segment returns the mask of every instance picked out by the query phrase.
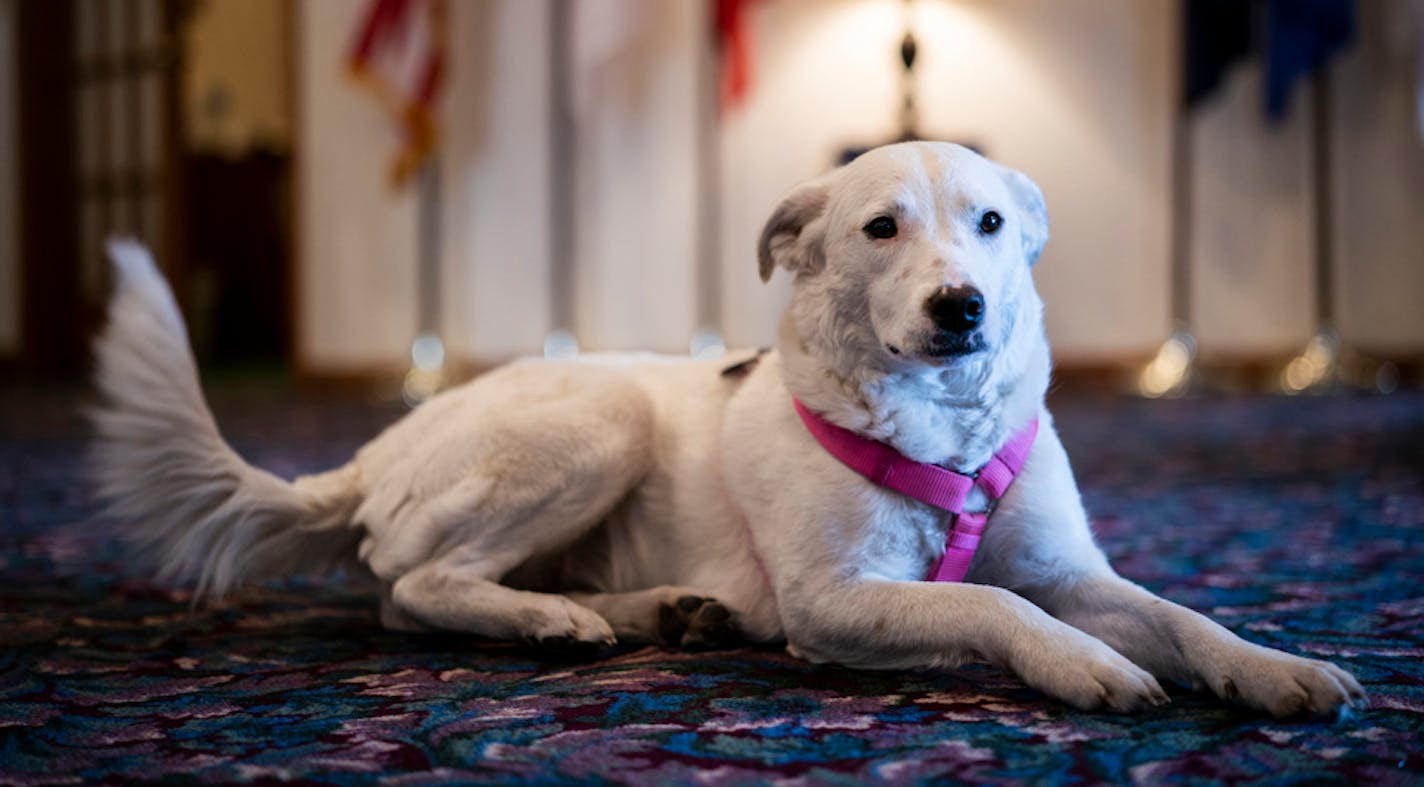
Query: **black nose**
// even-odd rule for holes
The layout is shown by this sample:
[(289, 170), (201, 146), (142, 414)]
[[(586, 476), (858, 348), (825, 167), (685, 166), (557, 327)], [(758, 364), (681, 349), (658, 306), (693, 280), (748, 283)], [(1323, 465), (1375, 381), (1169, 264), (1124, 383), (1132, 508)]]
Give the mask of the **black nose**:
[(982, 294), (974, 287), (963, 286), (959, 287), (941, 287), (930, 296), (925, 305), (926, 311), (936, 326), (943, 330), (960, 333), (969, 331), (977, 327), (982, 322), (986, 308)]

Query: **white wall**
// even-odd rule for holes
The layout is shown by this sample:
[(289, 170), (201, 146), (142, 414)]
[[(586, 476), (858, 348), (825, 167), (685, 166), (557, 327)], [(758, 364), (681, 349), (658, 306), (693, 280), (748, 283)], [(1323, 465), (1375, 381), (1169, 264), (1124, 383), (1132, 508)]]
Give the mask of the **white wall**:
[(1303, 347), (1314, 331), (1314, 237), (1310, 136), (1311, 96), (1307, 89), (1294, 93), (1290, 113), (1279, 128), (1267, 127), (1262, 118), (1262, 68), (1256, 63), (1246, 63), (1227, 81), (1222, 90), (1199, 109), (1193, 123), (1191, 321), (1204, 354), (1239, 357), (1288, 354)]
[(1416, 126), (1417, 76), (1407, 21), (1411, 3), (1359, 3), (1361, 43), (1342, 59), (1333, 75), (1335, 149), (1333, 157), (1336, 181), (1334, 221), (1338, 328), (1342, 336), (1362, 348), (1382, 354), (1419, 354), (1424, 347), (1424, 132)]
[(698, 92), (695, 43), (704, 30), (705, 3), (634, 2), (642, 45), (604, 65), (598, 78), (583, 88), (595, 94), (574, 100), (585, 107), (576, 114), (578, 199), (575, 241), (575, 322), (580, 342), (588, 348), (650, 349), (685, 353), (695, 328), (695, 293), (697, 161), (695, 145)]
[(452, 42), (442, 159), (445, 208), (443, 216), (443, 325), (452, 355), (465, 358), (496, 359), (533, 352), (540, 346), (550, 322), (548, 257), (551, 231), (547, 185), (549, 181), (549, 145), (546, 119), (548, 69), (547, 28), (550, 19), (544, 2), (451, 3)]
[(15, 60), (13, 0), (0, 0), (0, 356), (18, 354), (20, 347), (19, 247), (16, 235), (18, 216), (17, 188), (19, 175), (15, 135), (17, 119), (15, 112), (16, 86), (13, 72)]
[[(998, 2), (917, 3), (916, 12), (921, 133), (976, 144), (995, 159), (1028, 172), (1046, 192), (1053, 236), (1035, 275), (1047, 301), (1049, 330), (1060, 357), (1112, 357), (1145, 353), (1167, 335), (1168, 169), (1170, 7), (1131, 0), (1084, 0), (1067, 4), (1010, 0)], [(898, 46), (904, 30), (900, 2), (825, 2), (821, 0), (786, 0), (765, 5), (758, 15), (756, 81), (749, 104), (730, 119), (726, 133), (725, 273), (727, 333), (736, 344), (765, 343), (772, 338), (787, 283), (779, 278), (765, 291), (754, 275), (753, 245), (759, 226), (782, 191), (828, 167), (845, 145), (885, 140), (896, 133), (899, 86)]]
[(299, 363), (308, 370), (326, 373), (368, 371), (375, 366), (403, 367), (416, 321), (415, 248), (416, 204), (410, 192), (393, 192), (387, 184), (388, 164), (397, 142), (395, 133), (377, 102), (351, 85), (345, 74), (345, 56), (353, 30), (366, 4), (360, 0), (329, 0), (298, 4), (297, 94), (300, 104), (297, 143), (298, 303), (297, 348)]
[[(635, 48), (603, 64), (598, 78), (580, 81), (578, 128), (574, 281), (562, 283), (575, 293), (575, 331), (584, 347), (685, 351), (692, 331), (695, 190), (693, 49), (689, 46), (700, 22), (700, 5), (690, 3), (634, 3), (638, 33), (668, 44)], [(547, 3), (509, 1), (453, 4), (452, 56), (442, 164), (444, 195), (445, 328), (455, 354), (482, 360), (535, 352), (552, 324), (549, 261), (551, 238), (548, 106), (549, 20)]]
[[(1193, 316), (1203, 351), (1215, 356), (1262, 357), (1299, 350), (1316, 330), (1315, 233), (1312, 157), (1313, 90), (1306, 82), (1296, 83), (1286, 119), (1274, 128), (1263, 121), (1260, 64), (1244, 64), (1196, 118), (1193, 138), (1196, 144)], [(1389, 39), (1409, 28), (1409, 4), (1359, 3), (1355, 44), (1334, 62), (1331, 69), (1332, 217), (1336, 328), (1347, 343), (1368, 352), (1417, 356), (1424, 348), (1424, 144), (1414, 123), (1414, 50)]]
[[(1172, 4), (1114, 0), (917, 2), (922, 132), (981, 144), (990, 156), (1031, 173), (1048, 197), (1054, 235), (1035, 276), (1047, 302), (1049, 330), (1060, 361), (1132, 360), (1147, 355), (1169, 333), (1170, 127), (1175, 92), (1176, 14)], [(579, 117), (576, 330), (585, 349), (684, 349), (695, 326), (695, 45), (706, 24), (699, 4), (627, 0), (642, 12), (643, 36), (599, 76), (600, 94)], [(550, 325), (548, 251), (548, 2), (487, 0), (453, 4), (453, 56), (444, 153), (444, 322), (454, 354), (483, 361), (536, 351)], [(769, 343), (788, 290), (784, 275), (763, 286), (755, 274), (754, 243), (762, 221), (788, 187), (831, 166), (842, 147), (887, 139), (896, 129), (900, 0), (779, 0), (754, 6), (754, 85), (749, 100), (726, 117), (722, 131), (722, 326), (732, 346)], [(303, 4), (302, 55), (303, 347), (312, 366), (401, 360), (414, 324), (414, 201), (385, 191), (380, 179), (395, 139), (373, 103), (340, 80), (340, 56), (361, 5), (353, 0)], [(1307, 93), (1297, 95), (1293, 115), (1281, 131), (1261, 127), (1258, 70), (1248, 66), (1197, 116), (1193, 301), (1203, 352), (1222, 356), (1293, 351), (1313, 332)], [(1356, 53), (1336, 73), (1338, 237), (1344, 260), (1340, 327), (1347, 339), (1414, 352), (1424, 349), (1423, 223), (1424, 150), (1407, 125), (1408, 70)], [(1362, 3), (1362, 37), (1378, 26), (1378, 7)]]

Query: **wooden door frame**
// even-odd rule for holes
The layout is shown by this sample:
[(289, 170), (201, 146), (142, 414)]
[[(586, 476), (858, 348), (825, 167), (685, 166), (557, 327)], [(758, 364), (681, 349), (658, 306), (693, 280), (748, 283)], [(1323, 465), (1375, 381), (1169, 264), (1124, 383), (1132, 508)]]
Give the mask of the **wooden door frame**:
[[(103, 322), (103, 304), (85, 297), (82, 279), (81, 174), (79, 167), (78, 89), (82, 79), (76, 41), (78, 14), (77, 0), (44, 0), (40, 2), (14, 2), (17, 186), (18, 205), (16, 250), (19, 256), (20, 338), (17, 363), (22, 369), (47, 376), (76, 376), (89, 367), (89, 344)], [(161, 163), (158, 188), (161, 227), (152, 239), (155, 254), (183, 304), (185, 266), (178, 255), (182, 239), (181, 169), (178, 165), (182, 139), (179, 33), (186, 0), (160, 0), (163, 70), (160, 100)]]
[(16, 130), (18, 215), (16, 246), (19, 254), (20, 336), (20, 363), (32, 372), (73, 373), (83, 357), (80, 293), (76, 103), (73, 96), (77, 76), (74, 52), (75, 6), (70, 2), (13, 2), (16, 62)]

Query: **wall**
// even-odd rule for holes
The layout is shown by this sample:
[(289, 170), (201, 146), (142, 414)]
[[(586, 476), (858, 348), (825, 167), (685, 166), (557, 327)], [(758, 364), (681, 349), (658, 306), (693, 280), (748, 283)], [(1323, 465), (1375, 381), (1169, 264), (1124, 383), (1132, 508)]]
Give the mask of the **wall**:
[[(537, 352), (552, 323), (549, 272), (548, 4), (507, 1), (452, 4), (445, 132), (440, 159), (443, 200), (441, 244), (442, 326), (452, 356), (484, 360)], [(693, 132), (694, 50), (689, 46), (701, 20), (693, 3), (646, 3), (640, 9), (639, 30), (665, 43), (610, 59), (601, 78), (580, 82), (579, 142), (575, 281), (562, 283), (576, 292), (576, 333), (586, 349), (641, 348), (685, 352), (693, 327), (694, 188)], [(381, 180), (397, 139), (372, 100), (341, 79), (339, 63), (365, 4), (344, 0), (301, 7), (300, 110), (301, 319), (297, 334), (304, 368), (321, 373), (401, 364), (415, 329), (417, 198), (410, 189), (393, 193)]]
[(1192, 327), (1207, 354), (1245, 356), (1288, 353), (1302, 346), (1314, 331), (1313, 232), (1310, 119), (1312, 98), (1308, 90), (1297, 90), (1287, 119), (1278, 127), (1268, 127), (1262, 120), (1261, 100), (1262, 80), (1260, 65), (1247, 62), (1195, 114), (1192, 132), (1194, 163), (1192, 176), (1193, 206), (1191, 277)]
[[(196, 5), (194, 15), (186, 29), (188, 58), (182, 89), (187, 146), (193, 150), (240, 153), (255, 143), (285, 150), (290, 134), (289, 64), (286, 59), (289, 11), (285, 0), (206, 0)], [(271, 42), (275, 44), (260, 57), (253, 57), (252, 42)]]
[(540, 346), (551, 322), (548, 261), (551, 231), (549, 212), (549, 142), (546, 124), (547, 40), (548, 13), (545, 3), (519, 2), (453, 3), (450, 40), (461, 44), (451, 48), (444, 137), (441, 157), (444, 209), (442, 224), (443, 329), (452, 355), (464, 358), (503, 358), (532, 352)]
[[(703, 33), (702, 3), (634, 2), (636, 41), (645, 42), (621, 56), (587, 64), (597, 76), (581, 88), (593, 95), (576, 95), (578, 210), (575, 239), (575, 313), (579, 339), (587, 347), (686, 352), (695, 327), (695, 296), (697, 153), (695, 148), (697, 108), (696, 42)], [(575, 16), (576, 32), (583, 22)]]
[[(1197, 112), (1193, 134), (1195, 149), (1192, 301), (1194, 326), (1204, 352), (1219, 357), (1262, 357), (1298, 351), (1316, 330), (1314, 173), (1312, 165), (1314, 91), (1305, 81), (1295, 85), (1287, 117), (1276, 127), (1263, 121), (1260, 64), (1247, 62), (1232, 75), (1223, 91)], [(1370, 352), (1417, 357), (1424, 349), (1424, 239), (1424, 142), (1414, 124), (1413, 46), (1389, 42), (1392, 33), (1411, 30), (1408, 4), (1359, 3), (1355, 44), (1333, 63), (1330, 74), (1332, 218), (1336, 328), (1347, 343)]]
[[(642, 348), (685, 352), (693, 327), (694, 197), (694, 48), (684, 45), (700, 34), (698, 4), (634, 2), (624, 30), (601, 33), (602, 37), (658, 41), (662, 44), (583, 56), (590, 72), (570, 85), (577, 129), (574, 281), (560, 283), (574, 292), (574, 328), (586, 348)], [(446, 104), (446, 136), (442, 151), (443, 225), (444, 329), (455, 356), (495, 360), (536, 351), (552, 325), (550, 255), (549, 9), (545, 2), (452, 3), (450, 90)], [(586, 33), (590, 19), (576, 16), (573, 27)], [(604, 11), (606, 7), (586, 3), (574, 10)]]
[(15, 103), (17, 99), (14, 72), (15, 65), (13, 0), (0, 0), (0, 357), (18, 355), (20, 348), (20, 289), (17, 230), (18, 210), (17, 193), (18, 165), (15, 135), (16, 131)]
[[(1060, 362), (1126, 361), (1146, 357), (1170, 332), (1170, 130), (1175, 92), (1176, 15), (1171, 4), (1086, 0), (1069, 4), (1036, 0), (918, 0), (922, 126), (927, 134), (975, 142), (994, 158), (1032, 174), (1047, 195), (1054, 235), (1035, 275), (1048, 305), (1048, 327)], [(695, 42), (706, 31), (697, 4), (602, 0), (601, 8), (633, 10), (635, 44), (599, 67), (593, 100), (579, 103), (576, 279), (576, 331), (585, 349), (685, 349), (695, 325)], [(442, 173), (446, 196), (442, 245), (444, 329), (456, 356), (489, 361), (536, 351), (549, 326), (548, 3), (487, 0), (453, 4), (454, 46)], [(770, 343), (789, 284), (783, 275), (764, 286), (755, 275), (754, 243), (762, 221), (788, 187), (829, 167), (844, 146), (884, 140), (894, 134), (902, 5), (898, 0), (781, 0), (755, 5), (755, 79), (749, 100), (726, 116), (721, 133), (723, 327), (730, 346)], [(314, 367), (401, 362), (414, 326), (415, 202), (409, 194), (392, 195), (379, 183), (395, 139), (374, 103), (342, 82), (339, 63), (362, 4), (343, 0), (301, 6), (303, 317), (300, 342)], [(1242, 67), (1195, 120), (1193, 315), (1204, 353), (1221, 356), (1276, 354), (1297, 349), (1313, 332), (1308, 95), (1302, 92), (1284, 128), (1267, 131), (1259, 121), (1259, 72)], [(1408, 124), (1408, 67), (1356, 50), (1336, 71), (1337, 254), (1344, 258), (1339, 327), (1348, 340), (1415, 354), (1424, 349), (1421, 267), (1424, 150)], [(1362, 3), (1362, 36), (1378, 35), (1380, 7)]]
[(318, 373), (341, 374), (403, 364), (415, 326), (415, 200), (409, 192), (394, 193), (387, 185), (387, 163), (396, 143), (394, 132), (378, 104), (350, 84), (344, 71), (346, 48), (365, 2), (343, 0), (296, 5), (298, 126), (297, 141), (297, 360), (299, 367)]
[[(1014, 1), (916, 4), (921, 133), (975, 144), (993, 158), (1030, 173), (1047, 195), (1053, 236), (1035, 275), (1048, 303), (1048, 327), (1060, 358), (1101, 358), (1146, 353), (1167, 334), (1168, 126), (1170, 8), (1126, 0), (1086, 0), (1069, 4)], [(729, 122), (726, 135), (727, 233), (724, 243), (728, 333), (735, 344), (764, 343), (772, 336), (787, 283), (779, 277), (764, 291), (753, 274), (752, 248), (761, 222), (785, 188), (826, 168), (845, 145), (887, 139), (895, 134), (899, 87), (898, 45), (904, 30), (899, 2), (801, 2), (767, 3), (757, 22), (757, 81), (750, 103)]]
[[(1364, 349), (1384, 355), (1424, 352), (1424, 131), (1415, 124), (1419, 97), (1414, 46), (1424, 46), (1424, 29), (1409, 26), (1408, 16), (1417, 3), (1359, 3), (1361, 44), (1341, 59), (1333, 75), (1334, 129), (1333, 173), (1336, 179), (1334, 220), (1338, 327), (1342, 336)], [(1424, 24), (1416, 10), (1416, 24)]]

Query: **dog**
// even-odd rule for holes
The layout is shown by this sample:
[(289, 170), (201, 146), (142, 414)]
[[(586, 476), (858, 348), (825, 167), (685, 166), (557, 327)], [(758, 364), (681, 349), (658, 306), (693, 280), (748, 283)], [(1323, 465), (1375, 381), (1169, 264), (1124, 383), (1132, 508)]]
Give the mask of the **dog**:
[[(380, 619), (389, 629), (450, 631), (552, 645), (601, 647), (619, 641), (685, 646), (783, 642), (799, 658), (871, 669), (950, 668), (970, 661), (997, 664), (1045, 694), (1081, 709), (1136, 710), (1168, 702), (1161, 678), (1275, 715), (1343, 713), (1366, 702), (1360, 683), (1338, 666), (1250, 644), (1204, 616), (1155, 596), (1114, 573), (1094, 541), (1066, 454), (1044, 403), (1051, 360), (1032, 270), (1049, 236), (1044, 196), (1030, 178), (953, 144), (918, 142), (883, 146), (793, 189), (775, 208), (759, 238), (760, 278), (782, 268), (795, 278), (775, 349), (709, 360), (593, 355), (574, 361), (520, 360), (432, 398), (377, 436), (341, 468), (288, 482), (247, 464), (225, 444), (205, 403), (179, 311), (147, 252), (133, 241), (110, 242), (117, 281), (106, 328), (97, 341), (96, 481), (114, 516), (137, 522), (139, 541), (155, 551), (163, 579), (194, 582), (196, 597), (220, 595), (248, 579), (344, 568), (370, 573), (381, 585)], [(928, 502), (904, 491), (920, 475), (949, 478), (958, 502)]]

